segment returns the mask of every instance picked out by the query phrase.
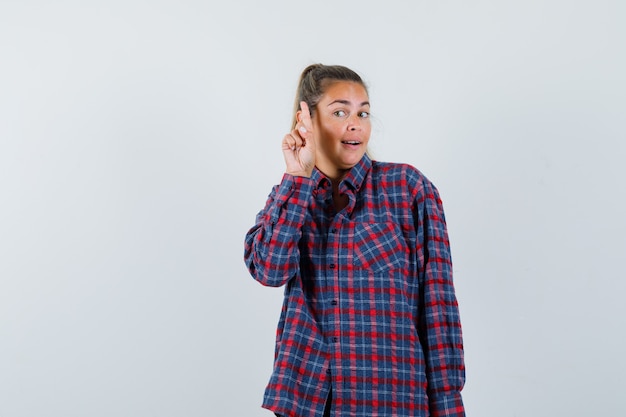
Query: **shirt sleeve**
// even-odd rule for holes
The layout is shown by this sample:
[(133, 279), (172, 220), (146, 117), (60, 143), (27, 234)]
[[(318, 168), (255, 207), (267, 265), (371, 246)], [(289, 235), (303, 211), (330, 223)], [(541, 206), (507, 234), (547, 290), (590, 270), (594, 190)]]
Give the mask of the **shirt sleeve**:
[(437, 189), (425, 179), (416, 200), (418, 217), (418, 229), (422, 238), (424, 261), (420, 267), (421, 301), (420, 321), (418, 325), (418, 329), (426, 360), (430, 413), (431, 417), (464, 417), (465, 413), (461, 393), (465, 380), (465, 372), (461, 324), (452, 276), (452, 266), (449, 241), (442, 204)]
[(313, 179), (285, 174), (280, 184), (274, 187), (263, 210), (259, 212), (256, 218), (256, 224), (248, 231), (245, 240), (244, 260), (252, 276), (263, 285), (276, 287), (284, 285), (287, 281), (298, 273), (300, 257), (298, 246), (302, 233), (302, 229), (313, 188)]

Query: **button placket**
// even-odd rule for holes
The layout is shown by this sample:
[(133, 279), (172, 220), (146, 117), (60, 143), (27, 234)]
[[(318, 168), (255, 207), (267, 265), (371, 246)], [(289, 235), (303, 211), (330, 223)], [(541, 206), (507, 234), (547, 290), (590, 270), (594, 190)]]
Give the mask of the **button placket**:
[(329, 251), (327, 253), (329, 284), (327, 295), (327, 308), (329, 308), (329, 317), (328, 340), (331, 345), (337, 346), (340, 340), (339, 333), (339, 328), (336, 321), (339, 313), (337, 309), (338, 303), (338, 295), (335, 287), (339, 272), (340, 267), (338, 250), (340, 249), (337, 243), (339, 238), (339, 230), (337, 225), (338, 217), (335, 217), (331, 222), (328, 229), (327, 239)]

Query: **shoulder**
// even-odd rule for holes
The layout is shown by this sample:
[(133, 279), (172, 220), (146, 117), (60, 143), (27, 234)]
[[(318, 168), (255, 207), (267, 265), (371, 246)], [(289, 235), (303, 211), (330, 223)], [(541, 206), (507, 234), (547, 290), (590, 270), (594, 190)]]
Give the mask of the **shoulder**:
[(396, 187), (404, 189), (414, 195), (422, 192), (431, 193), (436, 192), (435, 186), (422, 172), (410, 164), (404, 163), (385, 162), (379, 161), (372, 161), (372, 173), (373, 179), (381, 182), (384, 187)]

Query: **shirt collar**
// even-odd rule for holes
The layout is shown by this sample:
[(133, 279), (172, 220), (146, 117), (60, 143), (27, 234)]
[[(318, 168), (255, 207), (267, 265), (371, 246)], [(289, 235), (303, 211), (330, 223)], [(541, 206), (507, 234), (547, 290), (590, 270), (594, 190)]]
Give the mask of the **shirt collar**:
[[(345, 184), (355, 190), (359, 190), (367, 174), (371, 168), (372, 162), (368, 155), (366, 153), (360, 161), (347, 172), (341, 184)], [(322, 172), (315, 168), (312, 174), (312, 179), (318, 188), (322, 186), (326, 180), (330, 185), (330, 181)]]

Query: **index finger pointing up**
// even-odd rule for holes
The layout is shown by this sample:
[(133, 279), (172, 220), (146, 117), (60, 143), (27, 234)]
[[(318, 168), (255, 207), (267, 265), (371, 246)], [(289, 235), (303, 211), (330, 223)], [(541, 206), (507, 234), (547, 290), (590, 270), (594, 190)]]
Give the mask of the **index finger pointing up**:
[(300, 121), (308, 131), (312, 131), (312, 125), (310, 111), (308, 106), (306, 102), (301, 100), (300, 105), (301, 110), (300, 117)]

